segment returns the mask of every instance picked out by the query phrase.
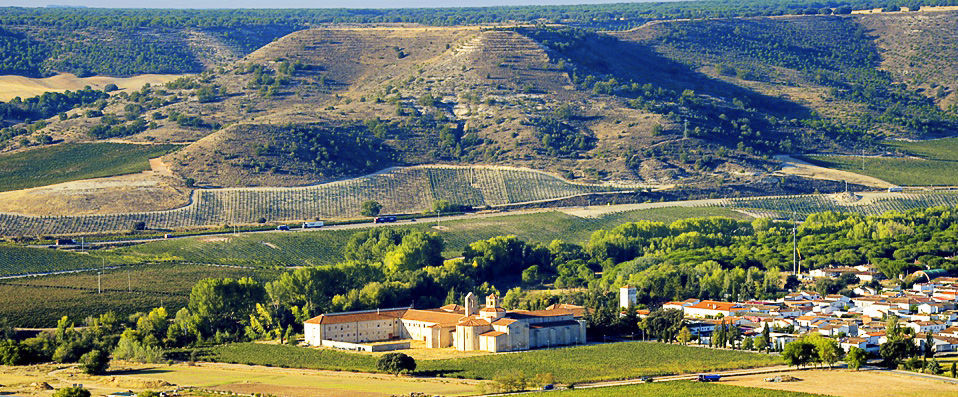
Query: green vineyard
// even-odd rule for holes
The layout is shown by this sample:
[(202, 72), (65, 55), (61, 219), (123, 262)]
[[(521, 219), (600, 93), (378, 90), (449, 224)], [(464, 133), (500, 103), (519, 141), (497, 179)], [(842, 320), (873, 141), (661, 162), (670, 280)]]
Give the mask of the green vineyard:
[(0, 214), (0, 235), (20, 235), (92, 233), (128, 230), (137, 222), (144, 222), (150, 229), (172, 229), (229, 224), (252, 224), (264, 217), (267, 221), (279, 221), (357, 217), (363, 201), (374, 200), (383, 204), (382, 213), (414, 213), (428, 210), (435, 200), (445, 199), (454, 204), (473, 206), (498, 205), (556, 199), (584, 194), (628, 190), (620, 187), (572, 183), (547, 173), (527, 169), (494, 167), (417, 166), (391, 169), (372, 175), (313, 186), (285, 188), (234, 188), (195, 190), (189, 205), (172, 210), (136, 213), (72, 216), (27, 216), (16, 214)]
[(865, 215), (876, 215), (891, 211), (903, 212), (910, 209), (940, 206), (958, 207), (958, 192), (943, 191), (943, 192), (897, 193), (872, 193), (860, 201), (846, 201), (835, 195), (800, 195), (767, 197), (737, 198), (725, 200), (723, 206), (729, 208), (741, 210), (758, 217), (777, 218), (790, 218), (797, 217), (802, 218), (812, 213), (825, 211), (850, 212)]

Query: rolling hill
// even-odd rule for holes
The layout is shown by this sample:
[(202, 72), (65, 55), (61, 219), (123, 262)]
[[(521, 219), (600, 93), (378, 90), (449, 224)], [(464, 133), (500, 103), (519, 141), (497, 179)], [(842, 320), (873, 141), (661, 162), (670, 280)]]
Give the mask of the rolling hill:
[[(958, 126), (958, 117), (952, 104), (954, 82), (934, 71), (952, 67), (954, 11), (866, 15), (819, 15), (656, 21), (625, 31), (601, 32), (560, 25), (521, 25), (508, 28), (332, 25), (295, 31), (232, 61), (225, 59), (195, 76), (77, 104), (73, 109), (39, 121), (16, 120), (0, 134), (3, 151), (24, 150), (50, 142), (80, 142), (109, 139), (127, 142), (188, 143), (162, 159), (185, 185), (210, 188), (303, 187), (371, 174), (389, 167), (438, 164), (511, 166), (543, 170), (572, 180), (652, 185), (680, 185), (708, 190), (730, 185), (763, 185), (778, 166), (770, 157), (777, 153), (880, 151), (886, 138), (927, 138), (951, 134)], [(926, 58), (923, 42), (938, 53)], [(808, 183), (796, 193), (822, 187)]]

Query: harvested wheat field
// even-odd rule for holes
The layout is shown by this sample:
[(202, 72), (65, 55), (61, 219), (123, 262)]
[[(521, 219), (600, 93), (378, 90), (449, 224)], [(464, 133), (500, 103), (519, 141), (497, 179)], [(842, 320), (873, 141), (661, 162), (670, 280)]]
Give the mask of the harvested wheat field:
[(921, 374), (909, 375), (883, 371), (859, 371), (840, 369), (831, 370), (815, 370), (793, 371), (781, 374), (796, 377), (800, 381), (788, 382), (765, 382), (764, 378), (771, 377), (767, 374), (733, 377), (721, 383), (742, 386), (831, 395), (843, 397), (937, 397), (954, 396), (958, 395), (958, 385), (937, 380), (920, 377)]
[(148, 171), (142, 173), (74, 181), (39, 187), (5, 192), (0, 192), (0, 212), (42, 216), (52, 216), (104, 214), (166, 210), (183, 206), (189, 203), (190, 189), (184, 187), (172, 178), (155, 175)]
[(40, 95), (46, 92), (60, 92), (68, 90), (78, 90), (88, 86), (95, 89), (101, 89), (111, 83), (116, 84), (121, 89), (138, 89), (147, 84), (162, 84), (176, 79), (184, 75), (148, 74), (126, 77), (95, 76), (82, 78), (67, 73), (45, 78), (32, 78), (14, 75), (0, 75), (0, 101), (8, 101), (16, 97), (26, 98)]
[(308, 397), (383, 396), (420, 392), (430, 395), (464, 395), (475, 394), (482, 381), (454, 379), (418, 378), (391, 375), (279, 368), (230, 364), (205, 363), (189, 366), (184, 364), (170, 365), (137, 364), (113, 362), (108, 373), (103, 376), (91, 376), (83, 374), (75, 367), (47, 365), (20, 367), (10, 367), (0, 366), (0, 394), (11, 393), (24, 396), (49, 396), (53, 391), (42, 387), (37, 387), (37, 383), (44, 382), (55, 388), (81, 383), (95, 395), (104, 395), (120, 391), (163, 390), (191, 386), (203, 389), (247, 394), (258, 393), (286, 397)]

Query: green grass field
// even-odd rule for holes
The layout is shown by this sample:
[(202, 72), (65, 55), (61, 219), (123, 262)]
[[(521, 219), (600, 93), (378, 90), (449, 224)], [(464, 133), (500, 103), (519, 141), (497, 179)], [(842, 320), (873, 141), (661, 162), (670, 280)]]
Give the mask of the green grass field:
[(96, 272), (90, 272), (9, 280), (0, 280), (0, 317), (5, 317), (18, 327), (53, 327), (61, 316), (67, 315), (80, 322), (87, 316), (98, 315), (111, 310), (123, 316), (161, 306), (167, 307), (171, 313), (186, 305), (192, 286), (200, 279), (211, 277), (251, 277), (263, 281), (272, 279), (279, 272), (267, 269), (247, 269), (216, 266), (163, 264), (159, 265), (138, 265), (103, 271), (100, 281), (103, 292), (97, 293), (98, 281)]
[(239, 343), (217, 346), (212, 348), (204, 359), (219, 362), (292, 368), (298, 368), (361, 372), (376, 372), (377, 355), (354, 353), (329, 349), (315, 349), (286, 345), (276, 345), (252, 343)]
[(441, 373), (447, 376), (483, 379), (492, 379), (505, 371), (521, 371), (528, 375), (552, 373), (558, 382), (567, 383), (634, 378), (647, 375), (677, 374), (776, 365), (782, 362), (776, 357), (755, 353), (707, 349), (657, 343), (639, 342), (614, 343), (545, 350), (537, 350), (516, 354), (480, 356), (458, 359), (421, 361), (417, 371)]
[[(775, 365), (782, 363), (777, 357), (755, 353), (707, 349), (648, 342), (622, 342), (615, 343), (523, 352), (512, 354), (487, 355), (453, 359), (423, 360), (418, 361), (417, 372), (426, 375), (461, 378), (492, 379), (505, 372), (520, 371), (530, 376), (551, 372), (559, 383), (571, 383), (632, 378), (648, 375), (677, 374)], [(375, 372), (376, 355), (289, 346), (246, 343), (214, 347), (208, 359), (223, 362), (296, 368), (323, 369), (366, 372)]]
[[(233, 236), (206, 236), (174, 239), (149, 243), (115, 250), (114, 254), (128, 260), (152, 260), (173, 258), (191, 262), (229, 264), (260, 265), (312, 265), (336, 262), (342, 260), (342, 248), (356, 230), (318, 230), (308, 232), (286, 233), (257, 233)], [(742, 219), (744, 215), (729, 209), (704, 207), (690, 208), (674, 207), (632, 211), (613, 214), (598, 218), (580, 218), (558, 212), (550, 212), (492, 217), (441, 222), (442, 230), (435, 230), (435, 219), (421, 218), (415, 223), (405, 223), (392, 226), (440, 233), (446, 241), (446, 256), (458, 256), (465, 247), (472, 242), (506, 234), (513, 234), (526, 241), (546, 243), (556, 239), (580, 243), (587, 241), (592, 232), (598, 229), (611, 228), (622, 223), (638, 220), (651, 220), (669, 222), (688, 217), (724, 216)]]
[(862, 169), (862, 158), (854, 156), (808, 156), (804, 158), (817, 165), (854, 172), (879, 178), (895, 184), (904, 186), (915, 185), (919, 186), (936, 185), (958, 185), (958, 138), (948, 138), (936, 140), (915, 142), (896, 141), (886, 144), (892, 148), (921, 158), (892, 158), (866, 157)]
[(59, 145), (51, 146), (0, 156), (0, 191), (15, 190), (46, 185), (75, 180), (134, 173), (149, 169), (148, 159), (162, 156), (180, 147), (176, 145), (149, 145), (106, 143), (65, 143)]
[(700, 383), (688, 381), (674, 381), (657, 383), (590, 389), (568, 390), (532, 393), (533, 396), (574, 397), (642, 397), (646, 396), (653, 397), (803, 397), (820, 396), (812, 394), (745, 387), (708, 383)]

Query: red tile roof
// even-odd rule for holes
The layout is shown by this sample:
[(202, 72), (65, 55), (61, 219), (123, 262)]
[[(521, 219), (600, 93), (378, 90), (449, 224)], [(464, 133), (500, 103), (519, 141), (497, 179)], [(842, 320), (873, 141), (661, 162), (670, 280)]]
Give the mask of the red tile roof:
[(375, 310), (352, 312), (324, 314), (313, 318), (306, 321), (306, 323), (315, 324), (337, 324), (369, 321), (395, 319), (402, 317), (409, 309), (387, 309), (385, 310)]

